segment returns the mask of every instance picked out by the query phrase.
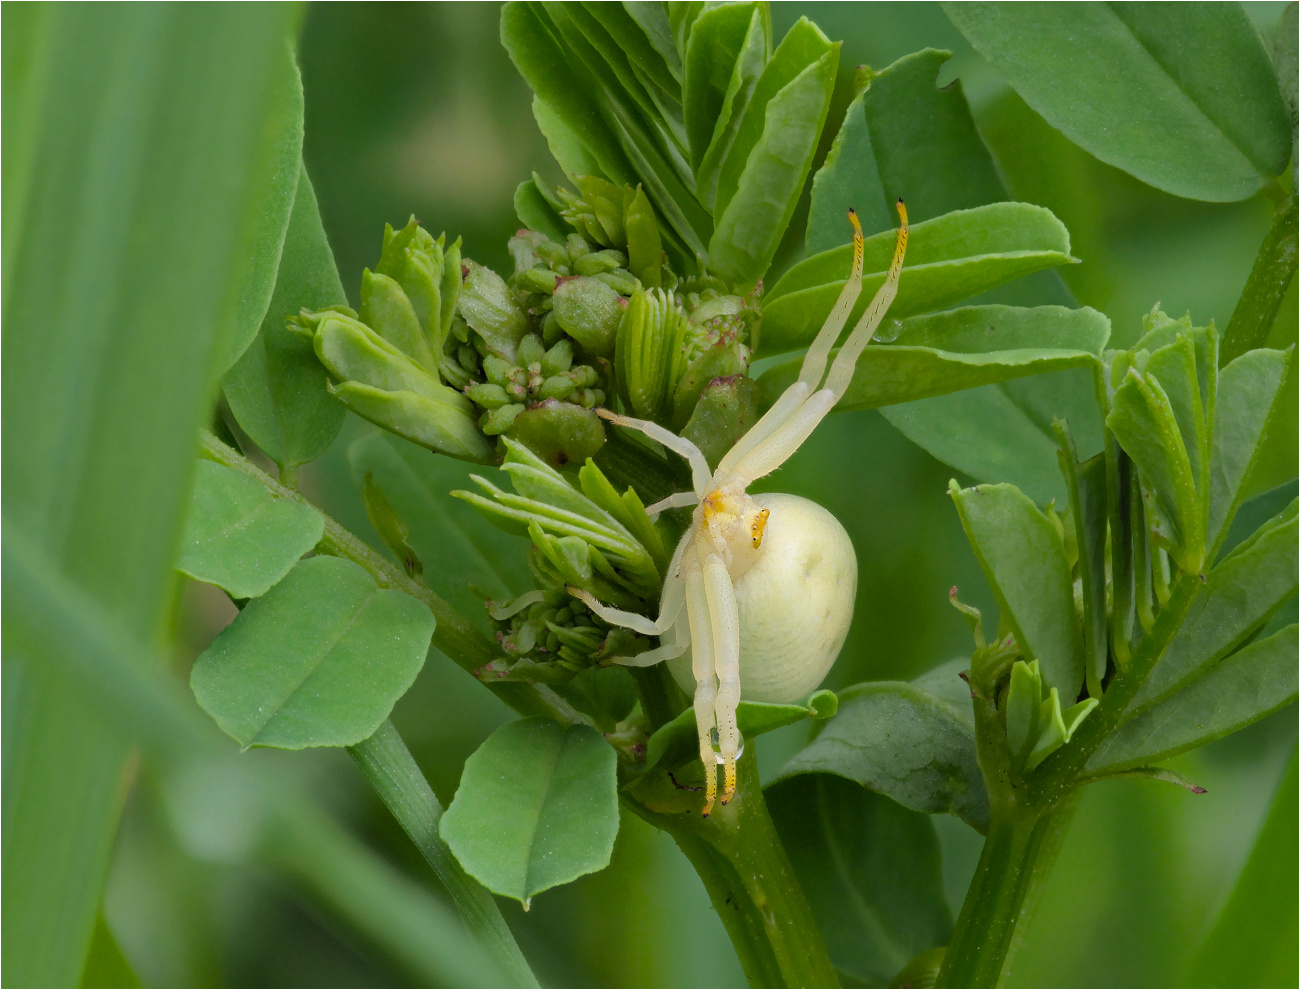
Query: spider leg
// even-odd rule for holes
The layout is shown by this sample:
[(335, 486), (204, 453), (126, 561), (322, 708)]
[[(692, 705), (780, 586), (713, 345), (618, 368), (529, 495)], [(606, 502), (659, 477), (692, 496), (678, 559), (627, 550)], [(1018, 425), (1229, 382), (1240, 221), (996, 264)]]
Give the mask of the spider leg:
[(712, 628), (713, 662), (718, 684), (714, 707), (723, 765), (724, 781), (721, 803), (726, 805), (734, 795), (736, 787), (736, 759), (741, 745), (737, 719), (737, 709), (741, 696), (739, 649), (740, 639), (738, 608), (731, 577), (721, 557), (712, 551), (703, 562), (703, 578)]
[(674, 644), (666, 644), (630, 657), (622, 657), (608, 658), (603, 662), (632, 667), (648, 667), (682, 655), (689, 647), (688, 641)]
[(626, 417), (611, 412), (603, 407), (596, 410), (599, 416), (619, 426), (637, 430), (652, 439), (685, 458), (690, 465), (692, 472), (692, 481), (696, 494), (701, 498), (710, 491), (712, 475), (703, 453), (690, 441), (653, 422)]
[(661, 636), (671, 628), (682, 608), (684, 595), (684, 583), (679, 579), (670, 575), (664, 584), (659, 617), (652, 620), (640, 614), (613, 608), (602, 604), (589, 591), (568, 585), (567, 590), (605, 621), (613, 625), (630, 629), (645, 636)]
[(660, 513), (668, 509), (689, 507), (698, 504), (699, 496), (693, 492), (679, 492), (671, 495), (646, 507), (646, 511), (653, 522)]
[(715, 703), (717, 685), (713, 664), (709, 606), (702, 576), (698, 568), (690, 568), (685, 580), (685, 594), (692, 647), (692, 670), (696, 683), (693, 705), (697, 727), (700, 757), (705, 775), (705, 801), (702, 813), (707, 817), (712, 810), (716, 795), (716, 763), (711, 737), (715, 722)]
[(855, 211), (850, 209), (847, 215), (854, 229), (853, 244), (853, 257), (850, 274), (832, 310), (806, 354), (798, 380), (808, 386), (810, 391), (820, 384), (831, 350), (839, 336), (860, 294), (862, 285), (864, 240), (860, 224)]
[(846, 391), (851, 381), (856, 363), (897, 294), (898, 284), (908, 239), (909, 229), (905, 204), (899, 198), (897, 205), (900, 222), (895, 248), (886, 279), (877, 292), (843, 347), (839, 351), (833, 363), (825, 384), (836, 396), (836, 402)]

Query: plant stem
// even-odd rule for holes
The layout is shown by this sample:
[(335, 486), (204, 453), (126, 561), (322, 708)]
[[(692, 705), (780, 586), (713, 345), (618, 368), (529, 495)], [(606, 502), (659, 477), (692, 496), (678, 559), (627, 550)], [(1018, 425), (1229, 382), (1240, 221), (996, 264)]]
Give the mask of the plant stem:
[(634, 812), (671, 835), (701, 877), (753, 987), (838, 987), (838, 978), (826, 952), (824, 942), (766, 808), (758, 778), (757, 764), (752, 741), (738, 764), (738, 790), (728, 806), (717, 806), (707, 819), (700, 814), (701, 795), (681, 788), (663, 771), (623, 792), (625, 801)]
[(1298, 220), (1296, 195), (1292, 193), (1278, 208), (1259, 250), (1248, 279), (1223, 335), (1220, 347), (1220, 366), (1224, 365), (1249, 350), (1264, 346), (1283, 298), (1297, 270), (1297, 242)]
[[(380, 587), (399, 590), (425, 603), (437, 620), (432, 643), (461, 667), (473, 673), (500, 656), (490, 640), (447, 602), (327, 515), (321, 513), (324, 519), (324, 532), (315, 552), (351, 560), (367, 571)], [(522, 682), (483, 682), (508, 705), (522, 715), (545, 715), (566, 724), (585, 721), (571, 705), (546, 686)], [(255, 479), (278, 497), (320, 510), (297, 491), (284, 487), (236, 451), (205, 430), (201, 432), (201, 454), (209, 460), (239, 470)]]
[(994, 811), (985, 844), (935, 984), (941, 987), (996, 987), (1021, 924), (1028, 915), (1029, 902), (1034, 901), (1052, 865), (1073, 809), (1072, 802), (1068, 808), (1044, 812), (1032, 807)]
[(497, 958), (515, 986), (536, 988), (538, 984), (490, 892), (465, 873), (439, 835), (438, 825), (443, 809), (394, 725), (388, 719), (372, 737), (348, 749), (349, 753), (451, 896), (467, 926), (487, 951)]

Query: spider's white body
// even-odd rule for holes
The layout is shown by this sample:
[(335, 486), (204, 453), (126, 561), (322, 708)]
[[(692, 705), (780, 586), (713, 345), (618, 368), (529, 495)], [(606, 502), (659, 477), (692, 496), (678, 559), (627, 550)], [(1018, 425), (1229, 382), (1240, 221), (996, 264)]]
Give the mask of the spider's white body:
[[(852, 619), (857, 579), (857, 561), (846, 530), (829, 511), (810, 501), (790, 494), (762, 494), (753, 496), (756, 505), (771, 512), (763, 532), (761, 551), (749, 569), (733, 581), (739, 616), (741, 697), (747, 701), (790, 703), (808, 695), (821, 684), (842, 647)], [(667, 662), (675, 680), (688, 694), (695, 691), (688, 622), (681, 614), (663, 642), (686, 647), (682, 655)], [(680, 554), (689, 544), (683, 539), (673, 564), (680, 565)]]
[[(856, 362), (895, 296), (907, 239), (906, 211), (898, 201), (901, 224), (888, 276), (832, 363), (830, 355), (862, 289), (863, 238), (855, 213), (848, 214), (855, 231), (851, 276), (803, 362), (799, 377), (711, 471), (702, 453), (691, 442), (654, 423), (599, 410), (600, 415), (618, 425), (638, 430), (689, 460), (694, 490), (669, 496), (648, 511), (695, 506), (691, 526), (678, 545), (665, 579), (658, 620), (605, 606), (584, 590), (569, 589), (607, 622), (662, 638), (660, 647), (617, 662), (642, 667), (669, 660), (675, 676), (693, 695), (701, 758), (706, 770), (705, 816), (711, 811), (716, 795), (715, 762), (724, 769), (723, 804), (730, 800), (736, 785), (735, 763), (742, 744), (735, 714), (742, 695), (752, 700), (793, 701), (814, 689), (831, 666), (848, 630), (856, 584), (856, 562), (846, 532), (826, 510), (794, 495), (747, 495), (749, 484), (778, 468), (796, 451), (849, 388)], [(716, 729), (720, 754), (715, 754), (711, 737)]]

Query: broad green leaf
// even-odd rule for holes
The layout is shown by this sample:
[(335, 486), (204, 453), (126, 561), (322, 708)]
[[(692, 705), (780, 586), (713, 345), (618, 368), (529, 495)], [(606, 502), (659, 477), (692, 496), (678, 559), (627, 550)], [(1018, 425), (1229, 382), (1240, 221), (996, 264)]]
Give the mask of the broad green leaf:
[[(672, 78), (680, 83), (683, 72), (682, 59), (674, 37), (672, 25), (664, 4), (645, 0), (625, 0), (622, 6), (629, 17), (641, 28), (646, 40), (659, 55)], [(595, 3), (588, 6), (603, 9), (607, 4)], [(648, 57), (638, 55), (639, 59), (643, 58), (648, 62)]]
[(305, 553), (315, 547), (323, 532), (323, 517), (311, 507), (277, 498), (258, 481), (240, 471), (200, 459), (176, 568), (197, 580), (220, 587), (235, 599), (259, 597), (281, 580)]
[(935, 79), (952, 53), (929, 48), (903, 57), (869, 79), (867, 88), (846, 114), (846, 127), (853, 127), (842, 156), (828, 160), (815, 178), (806, 241), (809, 255), (851, 242), (851, 232), (843, 217), (849, 206), (857, 209), (867, 234), (890, 228), (895, 224), (894, 200), (902, 196), (915, 222), (1008, 198), (992, 160), (974, 124), (960, 80), (939, 89)]
[(534, 118), (547, 142), (552, 156), (568, 176), (591, 175), (602, 175), (602, 169), (593, 155), (589, 152), (576, 132), (568, 125), (559, 112), (535, 95), (531, 104)]
[[(742, 737), (747, 739), (808, 718), (822, 720), (832, 717), (837, 710), (838, 702), (835, 693), (821, 689), (799, 703), (788, 705), (741, 701), (737, 709), (737, 721)], [(658, 729), (651, 737), (647, 746), (647, 769), (652, 769), (662, 763), (672, 766), (691, 759), (698, 759), (699, 749), (695, 717), (692, 709), (688, 708), (671, 721)]]
[(788, 226), (814, 158), (829, 107), (838, 65), (837, 46), (806, 68), (766, 104), (763, 134), (753, 147), (733, 193), (716, 220), (716, 227), (709, 244), (710, 268), (729, 282), (742, 285), (757, 282), (765, 273)]
[(742, 175), (748, 166), (752, 152), (762, 139), (766, 129), (766, 113), (769, 102), (806, 70), (827, 55), (838, 52), (838, 45), (830, 42), (817, 26), (805, 17), (801, 17), (788, 31), (773, 53), (756, 84), (719, 175), (714, 210), (715, 218), (725, 215), (731, 199), (740, 185)]
[(968, 3), (944, 5), (952, 22), (1037, 113), (1090, 153), (1160, 189), (1189, 198), (1217, 201), (1244, 200), (1285, 167), (1290, 151), (1290, 123), (1260, 37), (1239, 5), (1102, 4), (1098, 3), (1057, 4)]
[(721, 107), (716, 116), (709, 143), (696, 170), (697, 196), (706, 208), (714, 209), (721, 170), (744, 120), (744, 115), (770, 55), (771, 24), (765, 10), (754, 10), (746, 33), (727, 82)]
[(1004, 620), (1011, 625), (1025, 660), (1038, 660), (1045, 686), (1057, 689), (1062, 697), (1072, 702), (1078, 696), (1084, 677), (1083, 642), (1074, 607), (1071, 572), (1056, 525), (1026, 496), (1012, 485), (984, 485), (962, 490), (953, 482), (949, 488), (969, 541), (997, 599)]
[[(1297, 807), (1300, 802), (1297, 771), (1297, 755), (1294, 747), (1249, 857), (1228, 900), (1197, 955), (1190, 961), (1183, 984), (1211, 986), (1287, 986), (1297, 981), (1298, 959), (1296, 938), (1297, 908)], [(1289, 5), (1293, 60), (1296, 28), (1295, 5)]]
[(1224, 558), (1210, 572), (1192, 600), (1180, 628), (1156, 662), (1132, 706), (1132, 711), (1141, 711), (1205, 673), (1254, 634), (1282, 603), (1297, 592), (1297, 502), (1293, 502)]
[(1067, 492), (1056, 462), (1057, 442), (1051, 425), (1054, 417), (1068, 421), (1084, 457), (1102, 449), (1102, 417), (1097, 403), (1094, 375), (1083, 367), (1026, 377), (883, 408), (882, 415), (906, 437), (943, 462), (983, 482), (1008, 481), (1042, 505), (1053, 499), (1063, 505)]
[[(164, 621), (199, 425), (208, 414), (223, 356), (235, 357), (255, 331), (262, 312), (241, 324), (253, 283), (273, 281), (274, 257), (266, 258), (264, 209), (275, 200), (285, 133), (285, 87), (293, 72), (289, 45), (296, 9), (271, 5), (253, 9), (213, 7), (42, 7), (3, 15), (5, 34), (3, 385), (3, 414), (8, 445), (4, 487), (6, 534), (25, 533), (60, 576), (78, 585), (132, 634), (150, 641)], [(5, 679), (4, 982), (17, 986), (71, 986), (78, 979), (99, 903), (120, 807), (127, 744), (105, 732), (88, 702), (27, 674), (44, 667), (53, 645), (19, 649), (5, 637)]]
[(619, 823), (615, 753), (596, 730), (587, 725), (563, 725), (543, 716), (509, 723), (494, 732), (466, 762), (457, 793), (441, 819), (441, 834), (465, 870), (494, 892), (528, 905), (534, 895), (604, 868), (609, 862)]
[(327, 375), (308, 340), (286, 328), (285, 320), (303, 309), (317, 310), (348, 303), (321, 222), (314, 191), (303, 167), (280, 259), (275, 291), (256, 339), (225, 376), (223, 390), (237, 421), (250, 438), (290, 476), (296, 467), (320, 455), (341, 429), (346, 410), (326, 391)]
[(693, 166), (698, 169), (718, 127), (725, 127), (731, 113), (743, 114), (744, 104), (734, 107), (727, 105), (727, 95), (737, 61), (745, 50), (753, 21), (761, 26), (763, 18), (758, 2), (749, 2), (713, 7), (705, 10), (693, 25), (685, 58), (682, 94), (687, 138)]
[[(41, 655), (42, 667), (86, 703), (82, 713), (104, 723), (111, 739), (138, 741), (166, 790), (174, 825), (193, 854), (203, 858), (236, 859), (251, 868), (276, 870), (427, 985), (502, 985), (508, 974), (476, 939), (466, 939), (465, 925), (447, 906), (323, 814), (259, 762), (240, 758), (154, 655), (85, 592), (56, 571), (25, 535), (6, 529), (3, 551), (4, 630), (6, 649), (21, 655)], [(15, 950), (11, 944), (5, 966), (14, 966)], [(20, 665), (5, 661), (6, 678)]]
[[(1103, 314), (1089, 308), (1071, 310), (1060, 307), (1021, 308), (1004, 306), (968, 307), (888, 322), (877, 333), (875, 342), (864, 350), (857, 363), (851, 384), (837, 407), (838, 411), (885, 406), (1069, 367), (1094, 365), (1109, 335), (1109, 322)], [(798, 376), (803, 358), (798, 355), (771, 366), (759, 379), (766, 401), (771, 404)]]
[(960, 708), (911, 683), (885, 681), (860, 684), (839, 693), (839, 710), (813, 742), (783, 766), (776, 778), (776, 782), (802, 774), (832, 773), (858, 783), (915, 811), (932, 814), (953, 813), (981, 831), (987, 828), (989, 809), (983, 781), (976, 759), (973, 724), (968, 704)]
[(505, 484), (504, 476), (494, 469), (468, 465), (450, 458), (434, 456), (423, 449), (386, 433), (377, 431), (358, 438), (349, 449), (348, 456), (358, 491), (367, 472), (371, 473), (399, 518), (409, 530), (408, 540), (424, 565), (423, 579), (433, 590), (475, 623), (486, 624), (483, 601), (475, 589), (497, 601), (512, 600), (532, 587), (526, 562), (526, 550), (517, 537), (502, 531), (461, 500), (451, 497), (450, 492), (468, 483), (471, 470)]
[(1295, 409), (1284, 405), (1286, 377), (1295, 375), (1295, 351), (1281, 352), (1261, 349), (1246, 353), (1220, 370), (1217, 392), (1207, 540), (1211, 548), (1218, 548), (1239, 507), (1252, 492), (1247, 484), (1254, 470), (1270, 474), (1261, 462), (1266, 451), (1266, 432), (1270, 424), (1286, 417), (1294, 419)]
[(423, 664), (434, 629), (434, 618), (423, 603), (400, 592), (379, 588), (359, 565), (340, 558), (319, 556), (301, 562), (267, 594), (251, 602), (196, 660), (189, 681), (200, 704), (242, 747), (263, 746), (287, 749), (353, 745), (373, 735), (414, 680)]
[[(957, 212), (917, 224), (911, 231), (898, 294), (888, 315), (895, 319), (950, 306), (1028, 273), (1072, 262), (1068, 233), (1049, 211), (1027, 203), (999, 203)], [(788, 270), (763, 300), (763, 332), (759, 347), (762, 355), (778, 354), (810, 344), (829, 314), (850, 272), (852, 249), (847, 244), (801, 261)], [(850, 318), (850, 326), (861, 314), (883, 281), (895, 246), (896, 232), (888, 229), (865, 240), (863, 290)]]
[(1228, 735), (1297, 700), (1297, 626), (1293, 624), (1232, 654), (1191, 684), (1126, 721), (1110, 735), (1089, 761), (1087, 772), (1101, 774), (1155, 763)]
[(277, 272), (290, 223), (299, 181), (303, 135), (303, 93), (300, 75), (291, 48), (285, 50), (275, 66), (275, 76), (265, 109), (269, 114), (259, 153), (258, 167), (271, 179), (261, 190), (256, 209), (258, 220), (251, 233), (255, 240), (246, 282), (236, 315), (225, 330), (216, 361), (218, 373), (223, 373), (232, 367), (256, 337), (272, 301), (277, 283)]
[(948, 942), (953, 922), (943, 891), (941, 850), (933, 825), (927, 817), (845, 779), (829, 774), (808, 774), (788, 779), (768, 789), (765, 796), (775, 825), (837, 968), (867, 985), (884, 986), (917, 954)]

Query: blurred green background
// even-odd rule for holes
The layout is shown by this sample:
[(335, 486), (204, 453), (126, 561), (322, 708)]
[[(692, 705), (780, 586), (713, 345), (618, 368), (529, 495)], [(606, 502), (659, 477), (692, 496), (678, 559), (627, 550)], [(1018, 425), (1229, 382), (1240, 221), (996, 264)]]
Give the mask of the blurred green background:
[[(306, 101), (305, 154), (345, 286), (354, 297), (362, 269), (376, 258), (383, 226), (415, 215), (433, 230), (463, 236), (467, 256), (508, 270), (507, 239), (517, 227), (510, 197), (530, 170), (561, 178), (531, 117), (529, 93), (498, 43), (495, 4), (339, 4), (310, 6), (300, 41)], [(1088, 790), (1009, 982), (1022, 986), (1152, 986), (1197, 984), (1206, 975), (1195, 960), (1248, 855), (1297, 736), (1294, 706), (1247, 731), (1175, 761), (1177, 769), (1209, 789), (1203, 797), (1157, 783), (1117, 780)], [(954, 30), (937, 4), (779, 3), (773, 6), (778, 36), (803, 13), (844, 44), (834, 121), (843, 115), (854, 64), (878, 67), (925, 46), (954, 51), (936, 83), (960, 78), (1013, 197), (1046, 204), (1066, 222), (1082, 264), (1062, 273), (1070, 293), (1110, 315), (1119, 344), (1136, 339), (1140, 317), (1158, 300), (1169, 313), (1226, 323), (1267, 224), (1271, 205), (1261, 197), (1239, 204), (1198, 204), (1155, 192), (1066, 144), (1011, 94)], [(144, 985), (406, 985), (412, 977), (289, 882), (259, 866), (207, 857), (176, 823), (184, 815), (144, 766), (132, 786), (105, 897), (106, 923)], [(875, 411), (833, 416), (768, 486), (814, 498), (835, 512), (855, 541), (861, 573), (854, 627), (828, 687), (881, 678), (908, 678), (970, 649), (968, 629), (946, 602), (950, 585), (990, 612), (994, 608), (945, 491), (952, 471), (911, 444)], [(537, 898), (530, 913), (502, 904), (543, 984), (569, 986), (743, 986), (741, 970), (697, 878), (669, 839), (638, 820), (626, 818), (610, 869)], [(435, 653), (394, 717), (444, 803), (452, 797), (463, 760), (509, 712), (458, 668)], [(282, 765), (370, 846), (423, 884), (433, 884), (427, 869), (342, 751), (256, 752), (244, 758)], [(372, 428), (353, 418), (327, 455), (304, 472), (302, 489), (344, 524), (369, 534), (346, 456), (349, 443)], [(174, 658), (179, 675), (235, 611), (219, 591), (191, 584), (178, 593)], [(979, 837), (956, 819), (942, 818), (946, 886), (955, 913), (979, 850)], [(765, 737), (760, 757), (768, 774), (802, 743), (806, 729), (797, 726)], [(1246, 5), (1268, 41), (1283, 4)], [(1274, 339), (1295, 340), (1295, 285)]]

